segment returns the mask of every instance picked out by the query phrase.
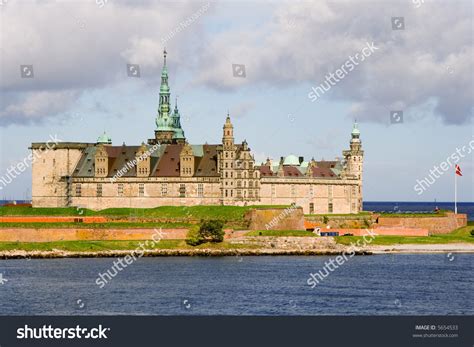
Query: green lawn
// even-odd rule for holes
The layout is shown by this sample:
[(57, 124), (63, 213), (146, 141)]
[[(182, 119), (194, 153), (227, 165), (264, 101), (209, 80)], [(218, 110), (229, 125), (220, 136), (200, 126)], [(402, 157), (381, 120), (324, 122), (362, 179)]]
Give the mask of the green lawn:
[(82, 223), (66, 222), (50, 223), (39, 222), (27, 223), (7, 222), (5, 223), (0, 223), (0, 229), (5, 228), (33, 228), (37, 229), (48, 228), (62, 228), (85, 229), (107, 229), (111, 228), (118, 229), (150, 228), (188, 228), (193, 225), (189, 223), (179, 222), (142, 222), (144, 223), (136, 222), (118, 222), (96, 223)]
[(293, 230), (258, 230), (254, 231), (251, 231), (246, 234), (246, 236), (275, 236), (279, 237), (280, 236), (290, 236), (309, 237), (313, 237), (317, 236), (313, 233), (309, 231)]
[[(470, 232), (474, 229), (474, 225), (471, 224), (465, 227), (460, 228), (448, 234), (439, 234), (425, 237), (405, 236), (378, 236), (369, 244), (374, 245), (386, 245), (409, 244), (435, 244), (458, 243), (474, 243), (474, 236), (471, 236)], [(347, 245), (354, 243), (363, 237), (351, 236), (340, 236), (335, 238), (337, 243)]]
[(178, 219), (182, 218), (201, 219), (241, 220), (248, 209), (255, 208), (263, 209), (268, 208), (285, 208), (290, 207), (281, 205), (275, 206), (223, 206), (218, 205), (214, 206), (199, 205), (190, 207), (180, 206), (164, 206), (153, 208), (113, 208), (96, 211), (74, 207), (58, 208), (36, 208), (21, 206), (4, 206), (0, 207), (0, 216), (91, 216), (129, 217), (139, 218), (167, 218)]
[[(140, 243), (145, 244), (145, 241), (60, 241), (56, 242), (44, 242), (40, 243), (24, 242), (0, 242), (0, 251), (22, 250), (27, 251), (47, 251), (58, 250), (82, 252), (91, 251), (124, 250), (130, 250), (141, 249)], [(148, 250), (159, 249), (200, 249), (204, 248), (219, 249), (229, 249), (256, 248), (256, 245), (238, 244), (231, 244), (227, 242), (217, 243), (205, 243), (198, 246), (190, 246), (186, 244), (185, 240), (162, 240), (157, 242), (153, 248), (144, 246), (144, 249)]]
[(332, 217), (351, 217), (355, 218), (360, 217), (366, 217), (371, 215), (372, 213), (373, 212), (363, 211), (362, 212), (351, 214), (305, 214), (305, 216), (312, 217), (323, 217), (325, 216), (329, 218)]

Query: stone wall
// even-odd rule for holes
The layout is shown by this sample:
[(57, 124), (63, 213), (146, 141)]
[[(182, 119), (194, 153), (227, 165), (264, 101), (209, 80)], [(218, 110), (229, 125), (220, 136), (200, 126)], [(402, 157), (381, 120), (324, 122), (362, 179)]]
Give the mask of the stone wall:
[(426, 229), (433, 234), (443, 234), (448, 233), (456, 229), (467, 225), (467, 214), (455, 214), (449, 211), (446, 216), (434, 217), (378, 217), (377, 227), (390, 227), (413, 228), (419, 228)]
[[(260, 188), (260, 200), (259, 204), (268, 205), (286, 205), (295, 204), (302, 207), (305, 214), (348, 213), (358, 213), (362, 208), (358, 201), (362, 198), (358, 188), (362, 181), (348, 179), (296, 178), (288, 178), (262, 177)], [(332, 202), (333, 211), (329, 213), (329, 203)]]
[(159, 228), (155, 229), (99, 229), (77, 228), (20, 228), (2, 228), (0, 231), (0, 242), (43, 242), (66, 241), (108, 240), (152, 240), (154, 235), (154, 240), (161, 239), (186, 239), (187, 229), (161, 229), (161, 234)]
[(246, 212), (245, 219), (250, 222), (249, 229), (252, 230), (305, 230), (303, 208), (292, 205), (292, 206), (284, 209), (280, 208), (252, 209)]

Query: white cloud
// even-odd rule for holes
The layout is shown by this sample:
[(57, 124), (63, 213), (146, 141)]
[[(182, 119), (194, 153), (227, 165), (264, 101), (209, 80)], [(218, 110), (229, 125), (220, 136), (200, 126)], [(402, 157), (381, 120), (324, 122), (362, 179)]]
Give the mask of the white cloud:
[[(206, 50), (201, 54), (201, 61), (206, 62), (196, 77), (196, 83), (226, 90), (249, 84), (290, 86), (302, 82), (316, 86), (323, 82), (326, 74), (334, 71), (368, 42), (374, 42), (380, 49), (335, 86), (326, 97), (354, 102), (350, 116), (361, 120), (388, 123), (389, 111), (401, 108), (408, 111), (424, 104), (429, 100), (437, 100), (433, 112), (447, 123), (458, 124), (467, 123), (472, 116), (473, 75), (472, 20), (471, 16), (472, 4), (468, 1), (453, 4), (441, 2), (426, 2), (421, 8), (416, 8), (409, 2), (374, 2), (324, 1), (315, 2), (300, 2), (289, 4), (280, 4), (274, 11), (272, 20), (263, 23), (258, 29), (224, 31), (213, 37)], [(229, 61), (245, 64), (247, 68), (247, 78), (232, 78)], [(391, 28), (391, 16), (405, 16), (406, 30), (395, 31)]]

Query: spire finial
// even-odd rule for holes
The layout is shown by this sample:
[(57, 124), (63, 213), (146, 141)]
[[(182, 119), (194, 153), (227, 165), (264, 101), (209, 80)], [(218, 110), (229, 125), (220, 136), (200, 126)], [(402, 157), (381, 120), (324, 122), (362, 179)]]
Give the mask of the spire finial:
[(167, 52), (165, 47), (163, 52), (164, 58), (164, 66), (166, 66), (166, 60)]
[(175, 108), (177, 111), (178, 107), (177, 103), (178, 101), (178, 96), (176, 96), (175, 99)]

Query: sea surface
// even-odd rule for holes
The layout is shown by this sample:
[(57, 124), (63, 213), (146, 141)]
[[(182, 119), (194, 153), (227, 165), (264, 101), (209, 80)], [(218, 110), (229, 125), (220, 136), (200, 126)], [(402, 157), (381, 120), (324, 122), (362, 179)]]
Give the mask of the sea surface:
[(329, 256), (196, 257), (172, 257), (142, 258), (122, 269), (101, 289), (96, 283), (97, 275), (111, 269), (114, 259), (109, 258), (77, 259), (48, 259), (0, 260), (0, 272), (7, 281), (0, 285), (0, 315), (7, 315), (270, 315), (474, 315), (474, 255), (462, 254), (412, 255), (389, 255), (355, 256), (334, 270), (313, 289), (307, 283), (310, 274), (322, 269)]

